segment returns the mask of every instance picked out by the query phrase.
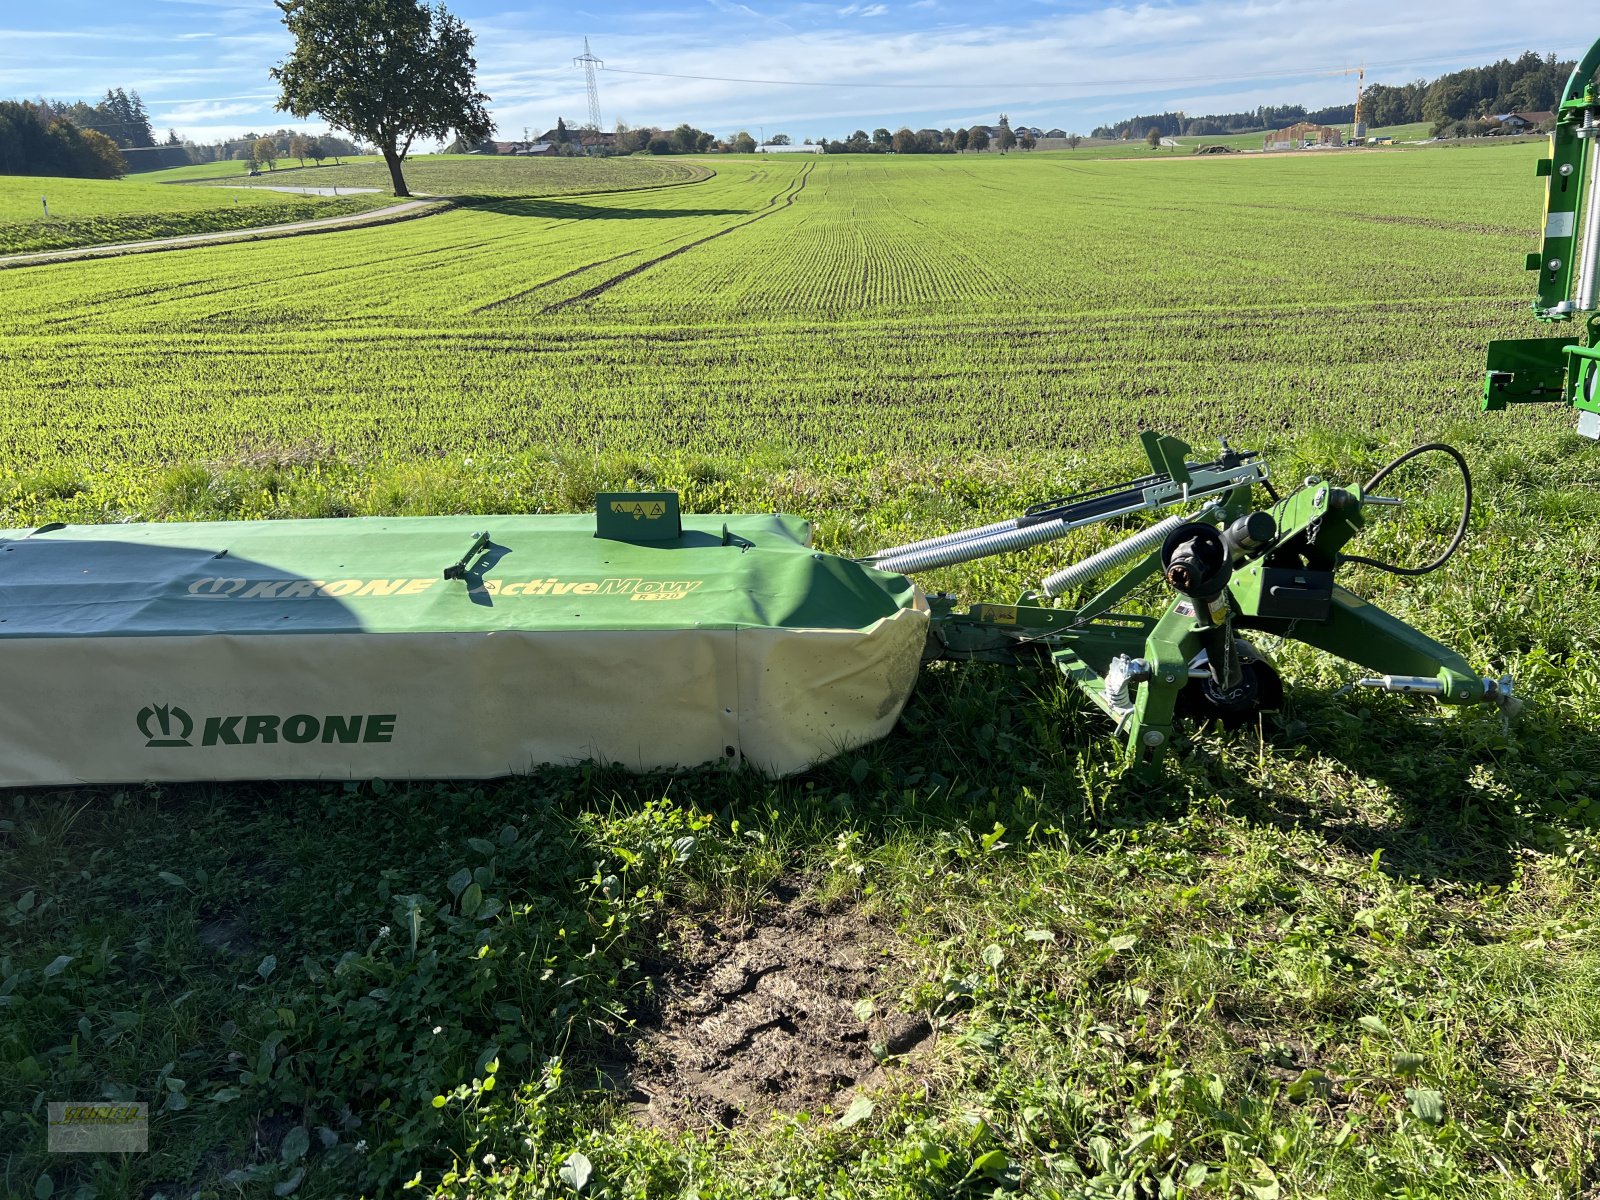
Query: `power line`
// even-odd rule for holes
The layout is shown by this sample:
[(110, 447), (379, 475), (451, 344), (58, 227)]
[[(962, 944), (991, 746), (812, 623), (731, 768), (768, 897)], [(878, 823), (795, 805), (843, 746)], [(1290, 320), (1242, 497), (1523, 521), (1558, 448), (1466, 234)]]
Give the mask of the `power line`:
[[(610, 67), (603, 68), (606, 72), (663, 78), (770, 86), (938, 91), (969, 90), (990, 91), (1012, 89), (1075, 89), (1084, 87), (1149, 86), (1280, 78), (1295, 76), (1330, 76), (1343, 73), (1348, 67), (1288, 67), (1252, 72), (1235, 72), (1215, 74), (1056, 81), (1045, 83), (1016, 82), (1011, 80), (972, 84), (936, 82), (916, 83), (879, 82), (862, 80), (810, 80), (728, 77)], [(1424, 58), (1413, 58), (1368, 64), (1369, 70), (1391, 67), (1407, 67), (1457, 61), (1465, 57), (1483, 54), (1511, 54), (1502, 48), (1468, 49), (1446, 55)]]

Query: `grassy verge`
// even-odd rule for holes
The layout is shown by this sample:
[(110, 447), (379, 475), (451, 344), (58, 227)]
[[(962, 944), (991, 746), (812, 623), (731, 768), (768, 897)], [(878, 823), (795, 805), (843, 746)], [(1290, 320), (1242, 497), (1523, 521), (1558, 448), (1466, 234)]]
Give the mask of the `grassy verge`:
[(72, 219), (56, 219), (0, 225), (0, 253), (13, 254), (113, 244), (254, 228), (363, 213), (394, 204), (393, 196), (369, 194), (324, 198), (270, 193), (282, 201), (268, 204), (237, 202), (226, 192), (214, 207), (183, 212), (116, 213)]

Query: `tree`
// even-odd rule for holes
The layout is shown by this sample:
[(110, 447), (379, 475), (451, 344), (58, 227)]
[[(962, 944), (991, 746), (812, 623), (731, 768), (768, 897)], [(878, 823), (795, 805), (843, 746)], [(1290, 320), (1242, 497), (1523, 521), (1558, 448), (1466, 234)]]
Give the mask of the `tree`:
[(327, 154), (319, 139), (311, 138), (306, 141), (305, 152), (306, 156), (311, 158), (319, 168)]
[(307, 155), (308, 140), (302, 135), (297, 134), (291, 137), (288, 149), (288, 156), (298, 160), (302, 169)]
[(1025, 151), (1030, 151), (1036, 148), (1036, 140), (1031, 132), (1025, 132), (1018, 140), (1019, 148)]
[(914, 153), (919, 150), (918, 137), (913, 131), (903, 126), (893, 134), (892, 147), (895, 153), (899, 154)]
[(265, 166), (270, 170), (274, 170), (278, 154), (276, 143), (270, 136), (262, 136), (256, 140), (252, 148), (251, 160), (258, 165)]
[(1008, 118), (1006, 114), (1001, 114), (999, 120), (999, 132), (996, 140), (997, 146), (1001, 153), (1005, 153), (1016, 146), (1017, 139), (1010, 127)]
[(555, 131), (555, 139), (556, 144), (561, 145), (567, 144), (570, 140), (570, 133), (567, 129), (564, 123), (564, 118), (559, 117)]
[(1160, 130), (1155, 127), (1151, 127), (1148, 131), (1145, 139), (1148, 145), (1152, 149), (1157, 149), (1161, 146), (1162, 136)]
[(731, 152), (746, 154), (756, 152), (756, 142), (754, 137), (744, 130), (740, 130), (733, 138), (731, 144)]
[(990, 141), (990, 136), (986, 128), (979, 126), (969, 130), (967, 144), (970, 149), (977, 152), (983, 152), (988, 148)]
[(452, 130), (471, 142), (490, 136), (495, 128), (484, 106), (489, 98), (477, 90), (472, 33), (442, 6), (436, 8), (417, 0), (275, 0), (296, 43), (289, 57), (270, 72), (282, 89), (277, 107), (303, 119), (317, 113), (330, 123), (378, 146), (389, 169), (396, 196), (409, 196), (401, 166), (416, 137), (441, 139)]
[(1082, 140), (1081, 136), (1075, 133), (1072, 133), (1066, 138), (1070, 150), (1076, 150), (1080, 145)]
[(108, 179), (121, 178), (126, 170), (126, 163), (116, 143), (107, 135), (92, 129), (79, 129), (66, 120), (57, 120), (48, 127), (48, 137), (53, 144), (51, 157), (56, 167), (49, 173), (81, 177)]
[(953, 140), (953, 144), (957, 152), (965, 152), (969, 146), (969, 132), (964, 126), (955, 132)]
[(873, 144), (881, 150), (888, 150), (892, 142), (892, 134), (887, 128), (879, 127), (873, 131), (872, 138)]
[(779, 146), (787, 146), (791, 144), (791, 140), (788, 134), (781, 133), (777, 133), (770, 139), (768, 144)]
[(671, 154), (673, 150), (672, 143), (664, 136), (655, 136), (650, 139), (647, 146), (648, 152), (653, 155), (660, 155)]
[(94, 111), (100, 120), (85, 124), (83, 128), (94, 128), (110, 137), (120, 148), (151, 148), (156, 144), (147, 111), (137, 91), (129, 93), (120, 88), (109, 90)]
[(1449, 123), (1466, 117), (1471, 110), (1473, 97), (1463, 84), (1448, 75), (1429, 88), (1423, 102), (1422, 109), (1422, 118), (1434, 124), (1436, 133)]
[(81, 129), (68, 120), (51, 115), (55, 108), (48, 103), (0, 101), (0, 173), (33, 175), (117, 178), (124, 173), (125, 163), (117, 146), (106, 135), (90, 129)]
[(612, 148), (618, 154), (630, 154), (644, 151), (650, 140), (658, 131), (650, 127), (630, 127), (619, 121), (616, 131), (616, 139)]

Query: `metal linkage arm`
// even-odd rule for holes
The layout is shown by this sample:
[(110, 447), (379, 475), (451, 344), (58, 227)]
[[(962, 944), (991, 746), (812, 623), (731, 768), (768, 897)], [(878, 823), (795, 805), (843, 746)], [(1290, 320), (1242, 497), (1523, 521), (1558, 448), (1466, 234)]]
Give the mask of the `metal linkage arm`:
[(1360, 686), (1407, 694), (1430, 695), (1447, 704), (1491, 703), (1512, 712), (1519, 708), (1510, 677), (1495, 678), (1478, 675), (1460, 655), (1382, 609), (1336, 585), (1327, 619), (1318, 623), (1305, 622), (1295, 626), (1296, 639), (1382, 674), (1378, 677), (1358, 680)]
[(1147, 434), (1143, 440), (1154, 465), (1167, 466), (1166, 470), (1105, 489), (1056, 499), (1032, 506), (1017, 518), (879, 551), (864, 561), (881, 570), (908, 574), (1022, 549), (1060, 537), (1073, 530), (1114, 518), (1222, 494), (1263, 481), (1268, 477), (1267, 467), (1251, 452), (1227, 451), (1220, 459), (1204, 464), (1186, 464), (1180, 456), (1190, 448), (1177, 440)]

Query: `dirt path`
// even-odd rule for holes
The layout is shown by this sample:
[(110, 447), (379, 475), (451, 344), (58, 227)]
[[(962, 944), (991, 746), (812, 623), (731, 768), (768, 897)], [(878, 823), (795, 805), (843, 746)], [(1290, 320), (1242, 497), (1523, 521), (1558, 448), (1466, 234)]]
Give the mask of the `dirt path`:
[(434, 211), (441, 211), (450, 204), (449, 198), (428, 197), (413, 199), (384, 208), (355, 214), (241, 229), (228, 230), (143, 241), (35, 252), (0, 257), (0, 269), (82, 259), (116, 256), (200, 245), (254, 240), (370, 225), (384, 224), (416, 217)]

